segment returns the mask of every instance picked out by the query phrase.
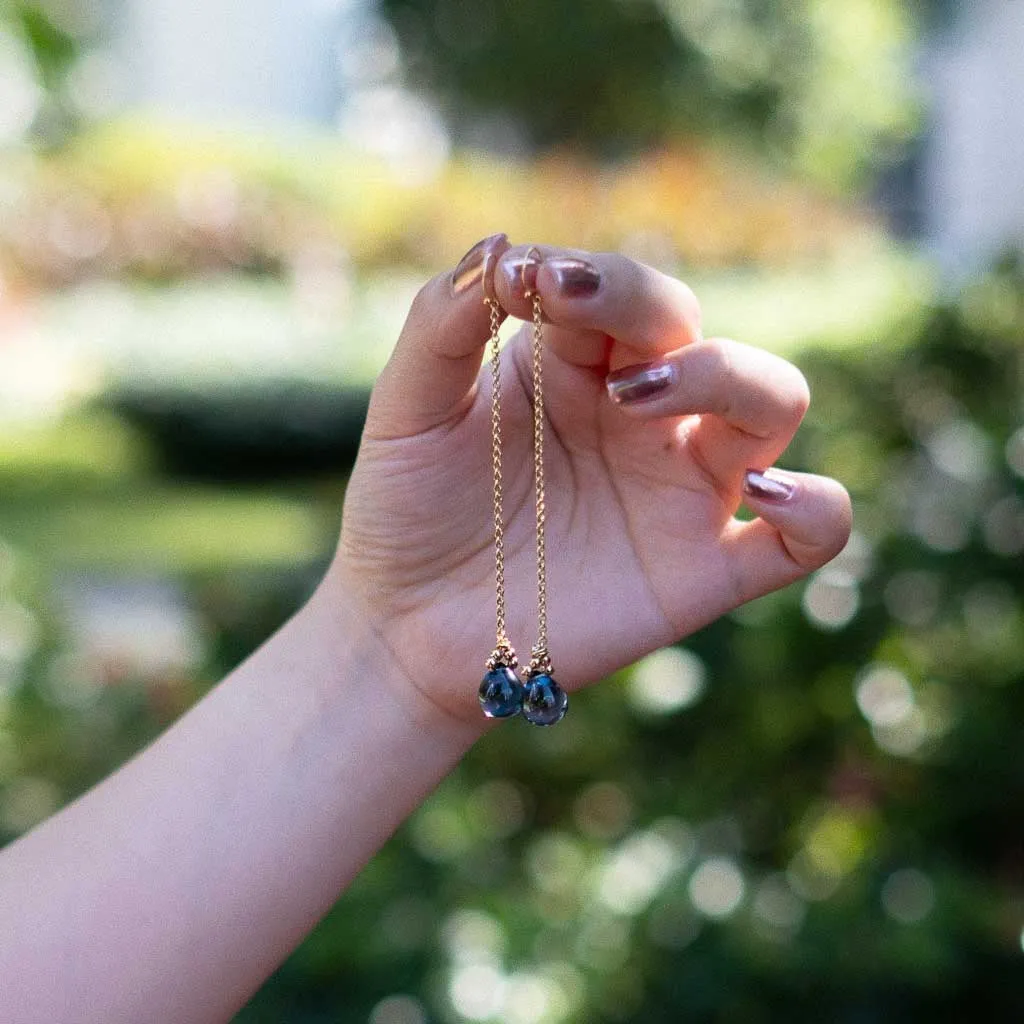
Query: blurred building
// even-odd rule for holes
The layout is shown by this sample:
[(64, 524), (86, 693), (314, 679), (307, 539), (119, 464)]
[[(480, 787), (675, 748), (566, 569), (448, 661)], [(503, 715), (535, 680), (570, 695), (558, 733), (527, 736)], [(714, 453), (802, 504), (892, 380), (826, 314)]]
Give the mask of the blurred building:
[(931, 133), (926, 149), (922, 190), (925, 235), (946, 270), (956, 276), (984, 264), (1010, 247), (1024, 247), (1024, 3), (1019, 0), (975, 0), (949, 5), (947, 15), (929, 50), (927, 75), (931, 89)]
[(336, 57), (337, 31), (342, 7), (356, 5), (335, 0), (201, 0), (126, 0), (120, 15), (120, 49), (127, 74), (130, 105), (160, 110), (176, 116), (219, 122), (330, 123), (338, 107), (340, 86)]
[(402, 87), (400, 50), (394, 34), (371, 0), (192, 0), (126, 0), (115, 27), (125, 76), (127, 106), (205, 123), (256, 126), (261, 130), (295, 126), (319, 127), (336, 131), (351, 145), (388, 162), (398, 175), (412, 182), (434, 176), (448, 158), (449, 142), (443, 121), (432, 103)]

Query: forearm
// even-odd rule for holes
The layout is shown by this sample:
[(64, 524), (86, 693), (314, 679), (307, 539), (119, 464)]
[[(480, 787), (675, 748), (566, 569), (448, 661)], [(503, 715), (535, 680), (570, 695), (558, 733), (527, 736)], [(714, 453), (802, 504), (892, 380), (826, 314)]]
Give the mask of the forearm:
[(321, 917), (361, 867), (470, 746), (476, 734), (417, 703), (389, 677), (397, 670), (382, 643), (345, 613), (341, 597), (323, 588), (297, 616), (160, 738), (113, 776), (0, 854), (0, 1019), (13, 1022), (220, 1021), (228, 1020)]

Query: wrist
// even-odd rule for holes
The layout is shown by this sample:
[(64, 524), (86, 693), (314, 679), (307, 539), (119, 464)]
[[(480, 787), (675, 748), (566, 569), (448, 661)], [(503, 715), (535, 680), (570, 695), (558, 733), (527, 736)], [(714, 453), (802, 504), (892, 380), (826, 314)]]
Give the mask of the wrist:
[(365, 699), (366, 679), (419, 736), (430, 736), (434, 742), (449, 748), (460, 758), (488, 729), (487, 719), (460, 717), (431, 696), (423, 681), (413, 677), (414, 667), (396, 649), (385, 622), (381, 622), (365, 604), (355, 588), (348, 586), (336, 564), (326, 575), (300, 614), (331, 664), (330, 683), (331, 690), (349, 700), (352, 686), (359, 689), (358, 699)]

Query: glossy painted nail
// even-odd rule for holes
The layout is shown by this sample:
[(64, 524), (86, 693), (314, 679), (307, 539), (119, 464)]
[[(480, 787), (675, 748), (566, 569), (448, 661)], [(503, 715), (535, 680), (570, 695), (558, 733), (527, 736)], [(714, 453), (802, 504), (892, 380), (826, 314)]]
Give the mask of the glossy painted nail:
[(515, 298), (525, 298), (526, 294), (536, 290), (537, 274), (542, 262), (539, 252), (534, 247), (524, 253), (509, 253), (502, 257), (498, 264), (498, 269), (506, 284), (509, 294)]
[(454, 297), (465, 292), (483, 279), (488, 266), (488, 262), (493, 259), (497, 248), (503, 243), (507, 242), (507, 236), (503, 233), (498, 233), (482, 240), (472, 247), (459, 262), (452, 274), (451, 281), (451, 292)]
[(609, 396), (615, 404), (630, 404), (653, 400), (660, 396), (674, 384), (677, 378), (676, 368), (671, 362), (661, 361), (629, 366), (613, 372), (606, 379), (606, 385)]
[(568, 298), (583, 298), (593, 296), (600, 287), (601, 281), (600, 272), (589, 262), (577, 258), (565, 257), (554, 257), (545, 261), (545, 266), (552, 271), (561, 294)]
[(749, 469), (745, 474), (743, 485), (743, 493), (756, 499), (779, 503), (789, 501), (794, 496), (797, 486), (796, 480), (787, 474), (774, 469), (767, 469), (763, 471)]

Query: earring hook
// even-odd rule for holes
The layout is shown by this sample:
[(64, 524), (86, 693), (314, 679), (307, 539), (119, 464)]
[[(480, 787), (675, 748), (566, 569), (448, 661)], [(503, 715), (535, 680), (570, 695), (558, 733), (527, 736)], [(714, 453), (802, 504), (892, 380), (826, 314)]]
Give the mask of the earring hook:
[(539, 266), (543, 261), (543, 256), (539, 249), (536, 245), (531, 245), (528, 249), (524, 257), (520, 272), (521, 282), (526, 299), (533, 297), (533, 290), (529, 288), (526, 278), (526, 269), (534, 260)]

